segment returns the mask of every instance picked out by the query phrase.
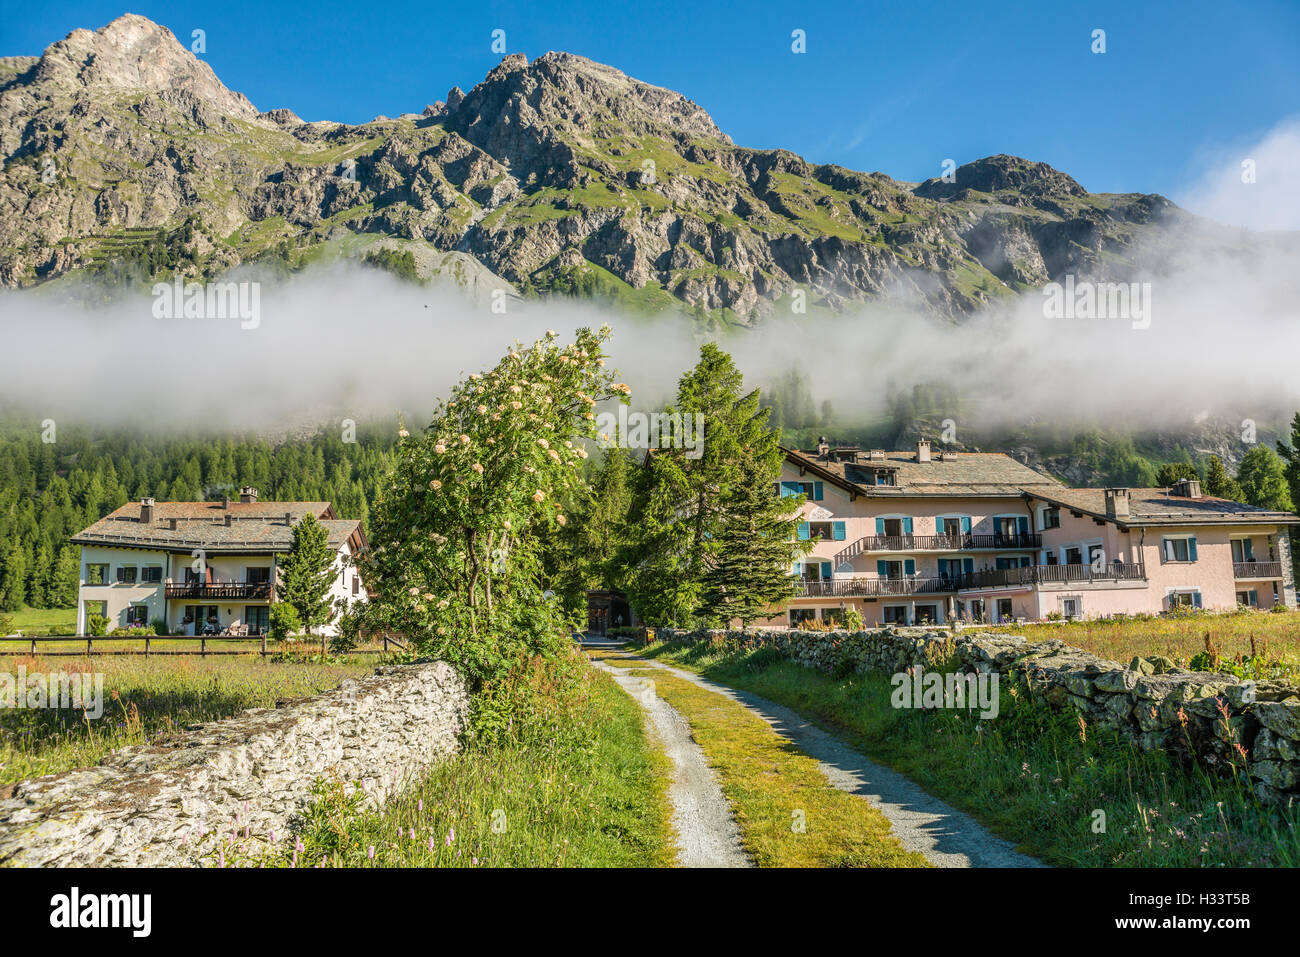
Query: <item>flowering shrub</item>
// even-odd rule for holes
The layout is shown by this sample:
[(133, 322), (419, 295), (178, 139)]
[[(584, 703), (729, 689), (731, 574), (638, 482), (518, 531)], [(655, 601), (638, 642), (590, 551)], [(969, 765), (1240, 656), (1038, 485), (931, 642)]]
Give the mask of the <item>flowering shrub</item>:
[(584, 439), (597, 439), (593, 405), (613, 395), (625, 399), (627, 391), (606, 369), (602, 347), (610, 332), (607, 326), (596, 332), (582, 328), (571, 345), (559, 345), (553, 331), (526, 348), (518, 342), (489, 373), (470, 375), (440, 404), (423, 436), (411, 436), (402, 428), (391, 483), (381, 496), (372, 517), (373, 547), (367, 559), (369, 579), (379, 593), (367, 611), (375, 625), (404, 633), (419, 651), (449, 661), (475, 683), (496, 677), (530, 654), (548, 653), (570, 628), (557, 602), (542, 594), (539, 531), (563, 527), (568, 520), (561, 505), (583, 481)]

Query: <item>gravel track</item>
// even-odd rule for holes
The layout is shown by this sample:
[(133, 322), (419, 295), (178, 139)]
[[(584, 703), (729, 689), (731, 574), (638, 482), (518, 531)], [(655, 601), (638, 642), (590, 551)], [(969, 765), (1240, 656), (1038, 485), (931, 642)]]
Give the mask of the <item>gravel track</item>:
[(722, 790), (699, 745), (693, 740), (688, 722), (653, 691), (652, 681), (628, 674), (625, 670), (596, 661), (596, 667), (611, 674), (613, 679), (643, 708), (655, 736), (673, 765), (673, 778), (669, 788), (669, 798), (673, 809), (672, 820), (678, 843), (677, 863), (684, 867), (749, 867), (754, 865), (742, 848), (740, 833)]
[[(830, 784), (843, 791), (863, 797), (891, 821), (891, 834), (907, 849), (920, 853), (935, 866), (946, 868), (981, 867), (1041, 867), (1040, 861), (1016, 851), (1010, 843), (994, 835), (968, 815), (931, 796), (903, 775), (875, 763), (791, 710), (754, 694), (715, 684), (694, 673), (629, 653), (620, 655), (625, 660), (660, 669), (738, 703), (768, 723), (776, 731), (818, 761)], [(678, 713), (650, 694), (672, 717), (667, 720), (687, 742), (703, 765), (703, 753), (689, 737), (689, 727)], [(717, 799), (725, 809), (725, 801), (710, 770), (704, 765)], [(602, 669), (614, 673), (621, 686), (629, 688), (619, 677), (617, 668), (597, 663)], [(644, 679), (624, 676), (629, 683), (644, 683)], [(727, 812), (727, 821), (734, 833), (735, 826)], [(660, 720), (650, 711), (657, 730)]]

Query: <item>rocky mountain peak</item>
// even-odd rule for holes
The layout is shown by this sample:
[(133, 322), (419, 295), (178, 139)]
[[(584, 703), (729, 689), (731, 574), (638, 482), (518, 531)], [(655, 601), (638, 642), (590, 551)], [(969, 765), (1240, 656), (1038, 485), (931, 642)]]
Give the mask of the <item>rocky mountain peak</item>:
[(999, 154), (965, 164), (955, 169), (955, 182), (946, 182), (941, 178), (929, 179), (915, 189), (916, 195), (933, 199), (950, 198), (968, 190), (990, 193), (1010, 189), (1031, 197), (1070, 196), (1082, 197), (1088, 195), (1088, 191), (1072, 178), (1047, 164), (1005, 154)]
[(84, 90), (141, 90), (158, 93), (188, 93), (225, 115), (253, 120), (258, 112), (244, 95), (228, 90), (217, 78), (211, 68), (183, 46), (168, 29), (142, 16), (127, 13), (96, 31), (77, 29), (47, 48), (36, 67), (34, 78), (37, 84), (46, 84), (50, 94), (76, 94)]

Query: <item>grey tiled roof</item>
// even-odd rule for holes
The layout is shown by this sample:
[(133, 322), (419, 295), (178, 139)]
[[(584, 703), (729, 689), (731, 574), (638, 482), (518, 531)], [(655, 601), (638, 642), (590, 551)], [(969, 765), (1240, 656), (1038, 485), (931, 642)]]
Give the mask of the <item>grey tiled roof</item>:
[[(1300, 517), (1291, 513), (1275, 511), (1211, 496), (1190, 498), (1173, 495), (1166, 488), (1129, 488), (1130, 516), (1117, 520), (1125, 525), (1180, 524), (1268, 524), (1300, 522)], [(1093, 488), (1077, 489), (1064, 488), (1053, 492), (1031, 490), (1035, 494), (1056, 504), (1101, 517), (1106, 517), (1105, 490)]]
[[(833, 480), (852, 486), (856, 493), (868, 496), (889, 497), (928, 496), (1006, 497), (1019, 496), (1023, 491), (1039, 489), (1046, 491), (1066, 488), (1059, 481), (1038, 472), (1002, 453), (958, 453), (943, 461), (936, 450), (929, 462), (916, 462), (916, 451), (886, 452), (883, 459), (868, 460), (865, 453), (854, 462), (838, 462), (832, 453), (828, 460), (818, 456), (816, 452), (786, 450), (788, 460), (793, 464), (824, 473)], [(892, 469), (896, 475), (896, 486), (874, 485), (874, 469)]]
[[(141, 547), (188, 552), (197, 548), (212, 552), (287, 551), (292, 543), (292, 527), (307, 514), (317, 517), (326, 528), (330, 547), (338, 549), (361, 528), (359, 520), (337, 520), (328, 502), (279, 502), (231, 503), (227, 509), (221, 502), (157, 502), (152, 521), (147, 524), (140, 522), (141, 503), (133, 502), (123, 506), (72, 537), (73, 544)], [(227, 513), (232, 523), (224, 524)]]

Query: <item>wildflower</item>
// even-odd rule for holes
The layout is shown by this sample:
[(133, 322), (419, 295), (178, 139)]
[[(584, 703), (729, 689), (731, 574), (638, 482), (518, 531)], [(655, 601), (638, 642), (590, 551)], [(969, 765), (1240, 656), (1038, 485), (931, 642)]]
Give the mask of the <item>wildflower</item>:
[(398, 432), (399, 437), (404, 438), (409, 437), (409, 432), (405, 428), (401, 428)]
[(441, 440), (435, 444), (435, 452), (439, 454), (445, 453), (446, 449), (445, 445)]
[(442, 484), (440, 480), (435, 479), (430, 482), (430, 488), (435, 491), (441, 490)]
[(420, 590), (416, 587), (411, 587), (409, 590), (409, 594), (412, 596), (418, 596)]
[(476, 407), (476, 411), (480, 414), (484, 414), (488, 411), (487, 406), (483, 404), (480, 404)]
[(562, 526), (566, 525), (567, 519), (563, 514), (559, 514), (556, 518), (557, 523)]
[(423, 800), (419, 798), (417, 807), (418, 811), (422, 813), (424, 809), (423, 804)]
[[(449, 605), (449, 599), (443, 599), (438, 602), (437, 606), (439, 610), (446, 609)], [(420, 803), (421, 807), (420, 808), (422, 811), (422, 800)]]
[(532, 501), (539, 503), (543, 501), (545, 497), (545, 493), (540, 490), (536, 490), (532, 496)]
[(432, 593), (426, 592), (423, 596), (425, 601), (433, 601), (435, 596)]
[(375, 857), (375, 845), (370, 845), (368, 851), (368, 859), (373, 861)]
[(511, 407), (516, 410), (522, 409), (522, 404), (519, 400), (515, 400), (511, 402)]
[(471, 467), (477, 474), (482, 475), (484, 471), (483, 464), (475, 462)]
[(518, 384), (510, 386), (509, 391), (513, 394), (520, 394), (522, 390)]
[(626, 395), (630, 395), (630, 387), (624, 383), (617, 383), (611, 386), (611, 390)]
[(544, 438), (538, 440), (538, 445), (544, 449), (549, 449), (549, 442)]
[(459, 438), (462, 444), (466, 445), (470, 444), (470, 437), (466, 434), (461, 434)]

